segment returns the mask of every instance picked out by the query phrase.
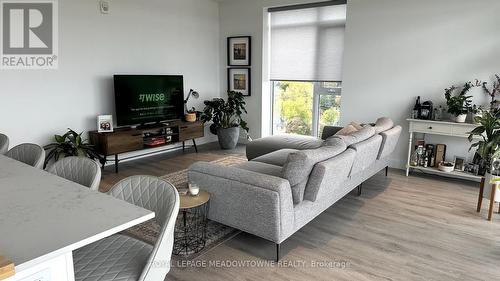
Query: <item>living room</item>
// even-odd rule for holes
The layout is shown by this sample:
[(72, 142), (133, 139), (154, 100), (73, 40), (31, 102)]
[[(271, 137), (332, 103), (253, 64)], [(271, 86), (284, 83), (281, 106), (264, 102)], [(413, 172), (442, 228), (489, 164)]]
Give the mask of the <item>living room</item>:
[(498, 98), (500, 91), (500, 40), (498, 36), (500, 2), (496, 0), (373, 0), (117, 0), (31, 1), (1, 0), (2, 20), (0, 131), (0, 280), (9, 280), (379, 280), (498, 280), (500, 198), (495, 177), (500, 157)]

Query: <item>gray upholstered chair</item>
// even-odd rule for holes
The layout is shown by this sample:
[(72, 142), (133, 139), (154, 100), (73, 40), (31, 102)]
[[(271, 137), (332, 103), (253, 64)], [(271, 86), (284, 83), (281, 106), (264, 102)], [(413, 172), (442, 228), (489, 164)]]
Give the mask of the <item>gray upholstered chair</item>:
[(58, 161), (48, 168), (47, 171), (51, 173), (82, 185), (88, 187), (92, 190), (97, 191), (99, 187), (101, 178), (101, 170), (99, 164), (95, 161), (85, 157), (79, 157), (73, 156), (71, 157), (66, 157)]
[(40, 146), (35, 144), (28, 143), (24, 143), (14, 147), (7, 152), (6, 156), (24, 163), (39, 169), (42, 169), (44, 164), (45, 158), (45, 153), (44, 149)]
[(8, 150), (9, 142), (9, 138), (5, 135), (0, 133), (0, 155), (1, 155), (5, 154)]
[(88, 281), (92, 280), (107, 281), (115, 280), (126, 281), (158, 281), (163, 280), (170, 269), (170, 262), (174, 239), (174, 228), (179, 209), (179, 194), (173, 185), (156, 177), (148, 176), (132, 176), (117, 183), (107, 194), (155, 212), (156, 218), (161, 227), (161, 232), (154, 246), (123, 234), (116, 234), (77, 250), (73, 254), (76, 281)]

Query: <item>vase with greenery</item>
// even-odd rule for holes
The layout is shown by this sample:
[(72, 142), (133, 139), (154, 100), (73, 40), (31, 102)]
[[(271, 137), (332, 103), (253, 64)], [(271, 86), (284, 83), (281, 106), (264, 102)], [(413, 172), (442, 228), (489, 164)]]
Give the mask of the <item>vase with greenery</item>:
[(213, 122), (210, 126), (210, 131), (218, 136), (219, 143), (222, 149), (232, 149), (236, 146), (239, 136), (239, 127), (243, 128), (247, 133), (249, 130), (247, 123), (242, 119), (242, 115), (247, 112), (245, 105), (244, 97), (241, 92), (228, 91), (227, 96), (228, 96), (227, 101), (221, 98), (216, 98), (204, 101), (205, 107), (202, 114), (201, 119), (204, 123)]
[(55, 142), (44, 146), (44, 149), (47, 150), (47, 155), (45, 161), (45, 166), (52, 161), (57, 161), (62, 158), (70, 156), (88, 157), (93, 160), (97, 160), (103, 164), (104, 158), (97, 153), (93, 145), (89, 144), (87, 141), (82, 138), (82, 133), (78, 133), (71, 129), (67, 129), (69, 130), (63, 135), (55, 135), (54, 138)]
[(471, 101), (472, 96), (468, 96), (466, 95), (473, 86), (472, 82), (467, 82), (462, 88), (458, 94), (453, 94), (460, 89), (454, 86), (449, 88), (445, 89), (445, 96), (448, 109), (448, 113), (453, 114), (455, 122), (461, 123), (465, 122), (467, 114), (471, 108), (472, 100)]
[(500, 156), (500, 110), (483, 110), (480, 116), (475, 117), (475, 122), (480, 125), (474, 129), (470, 134), (468, 138), (471, 143), (476, 140), (470, 147), (469, 151), (475, 148), (477, 149), (476, 154), (480, 157), (481, 175), (491, 170), (491, 166), (492, 160)]

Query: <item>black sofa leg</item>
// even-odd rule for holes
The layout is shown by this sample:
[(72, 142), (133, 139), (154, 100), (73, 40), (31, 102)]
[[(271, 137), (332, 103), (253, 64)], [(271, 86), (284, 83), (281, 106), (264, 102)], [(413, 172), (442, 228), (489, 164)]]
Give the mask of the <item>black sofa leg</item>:
[(386, 178), (388, 175), (388, 171), (389, 167), (387, 165), (385, 168), (385, 174)]
[(361, 196), (362, 190), (362, 184), (360, 184), (357, 189), (357, 195), (360, 196)]
[(280, 244), (278, 243), (276, 243), (276, 262), (279, 262), (280, 258)]

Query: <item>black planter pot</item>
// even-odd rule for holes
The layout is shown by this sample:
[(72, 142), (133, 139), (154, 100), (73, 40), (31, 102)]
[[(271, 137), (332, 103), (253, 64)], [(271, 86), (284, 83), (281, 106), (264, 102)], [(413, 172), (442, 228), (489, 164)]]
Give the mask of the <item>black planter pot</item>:
[(217, 133), (219, 144), (222, 150), (223, 149), (234, 149), (236, 146), (238, 142), (240, 132), (240, 128), (238, 127), (234, 127), (230, 128), (217, 128)]

